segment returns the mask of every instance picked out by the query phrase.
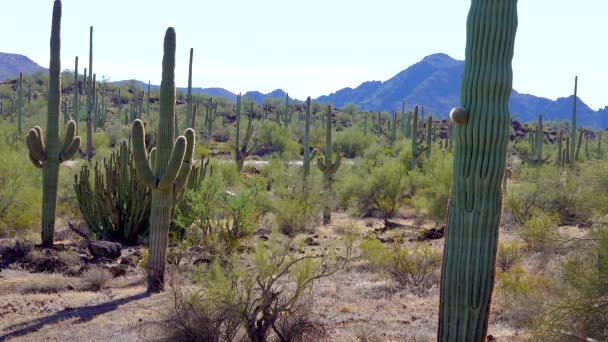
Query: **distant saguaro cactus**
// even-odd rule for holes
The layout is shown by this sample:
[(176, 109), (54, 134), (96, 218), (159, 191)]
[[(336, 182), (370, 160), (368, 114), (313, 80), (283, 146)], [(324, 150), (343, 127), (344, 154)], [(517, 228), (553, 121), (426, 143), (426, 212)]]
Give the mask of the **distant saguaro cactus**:
[(338, 147), (335, 159), (332, 160), (332, 149), (331, 134), (332, 114), (333, 110), (331, 105), (328, 105), (326, 112), (326, 140), (324, 156), (323, 158), (317, 158), (317, 165), (323, 174), (325, 191), (326, 193), (325, 203), (323, 211), (323, 224), (329, 224), (331, 220), (331, 206), (333, 199), (333, 186), (334, 176), (341, 164), (341, 149), (339, 145)]
[(454, 110), (452, 118), (455, 123), (454, 168), (442, 270), (438, 332), (438, 341), (485, 341), (488, 325), (491, 300), (495, 276), (495, 264), (502, 204), (502, 182), (505, 169), (507, 147), (509, 136), (509, 99), (512, 88), (512, 62), (517, 25), (517, 0), (472, 0), (467, 22), (467, 39), (461, 89), (461, 108)]
[(148, 270), (148, 292), (152, 293), (164, 291), (164, 276), (169, 229), (171, 224), (172, 210), (177, 195), (183, 188), (187, 181), (191, 168), (195, 132), (191, 129), (186, 129), (185, 136), (180, 136), (174, 141), (175, 109), (175, 61), (176, 39), (175, 30), (171, 27), (166, 30), (164, 41), (164, 53), (162, 67), (162, 76), (160, 92), (160, 109), (158, 129), (158, 143), (149, 161), (145, 144), (145, 133), (143, 121), (137, 119), (133, 122), (132, 129), (133, 152), (136, 174), (139, 180), (152, 190), (150, 221), (149, 253)]
[(29, 151), (29, 158), (35, 166), (42, 169), (43, 192), (42, 213), (42, 245), (47, 248), (52, 247), (53, 243), (58, 180), (59, 165), (64, 161), (71, 159), (78, 150), (80, 145), (80, 137), (76, 136), (76, 126), (74, 120), (68, 123), (63, 144), (59, 146), (59, 118), (61, 97), (60, 60), (60, 35), (62, 8), (61, 0), (55, 0), (53, 8), (52, 26), (50, 44), (49, 85), (47, 100), (47, 119), (46, 136), (43, 140), (42, 129), (37, 126), (29, 130), (26, 140)]

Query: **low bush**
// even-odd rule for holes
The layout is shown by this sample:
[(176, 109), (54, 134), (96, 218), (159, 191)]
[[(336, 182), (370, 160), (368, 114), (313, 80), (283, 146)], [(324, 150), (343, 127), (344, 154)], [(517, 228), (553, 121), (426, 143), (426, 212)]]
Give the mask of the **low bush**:
[(99, 291), (107, 287), (108, 284), (112, 278), (112, 274), (106, 269), (100, 266), (94, 266), (85, 271), (82, 275), (80, 279), (84, 290), (95, 291)]
[(539, 210), (535, 210), (530, 217), (517, 231), (520, 236), (525, 242), (528, 248), (533, 251), (542, 252), (546, 252), (554, 249), (560, 241), (559, 231), (558, 230), (559, 218), (557, 214), (550, 213)]
[(425, 243), (416, 243), (410, 247), (401, 245), (396, 243), (391, 246), (385, 246), (380, 241), (368, 239), (360, 242), (360, 248), (374, 269), (379, 268), (386, 272), (397, 282), (402, 286), (412, 287), (417, 293), (422, 293), (430, 288), (439, 281), (439, 269), (441, 262), (441, 255), (439, 251)]

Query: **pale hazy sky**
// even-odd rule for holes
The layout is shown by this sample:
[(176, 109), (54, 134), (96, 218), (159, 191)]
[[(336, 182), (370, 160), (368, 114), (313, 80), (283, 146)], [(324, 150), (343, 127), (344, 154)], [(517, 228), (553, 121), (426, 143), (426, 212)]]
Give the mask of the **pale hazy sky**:
[[(113, 81), (133, 78), (158, 84), (160, 80), (163, 36), (168, 25), (175, 27), (177, 34), (177, 86), (186, 86), (189, 48), (194, 48), (194, 69), (193, 86), (198, 87), (222, 87), (234, 92), (257, 90), (267, 93), (279, 87), (300, 99), (328, 94), (345, 87), (356, 87), (365, 81), (376, 80), (384, 81), (430, 54), (442, 52), (458, 59), (464, 59), (466, 17), (470, 0), (378, 0), (372, 1), (350, 0), (282, 0), (225, 0), (221, 1), (153, 0), (64, 0), (62, 27), (62, 69), (73, 69), (74, 56), (79, 55), (79, 73), (88, 62), (88, 42), (89, 26), (94, 26), (94, 70), (100, 80), (102, 75)], [(574, 76), (579, 75), (579, 96), (594, 110), (608, 105), (608, 19), (608, 0), (519, 0), (519, 20), (514, 61), (514, 87), (517, 91), (555, 99), (572, 94)], [(24, 54), (43, 66), (48, 67), (52, 0), (1, 0), (0, 11), (3, 33), (0, 37), (0, 51)]]

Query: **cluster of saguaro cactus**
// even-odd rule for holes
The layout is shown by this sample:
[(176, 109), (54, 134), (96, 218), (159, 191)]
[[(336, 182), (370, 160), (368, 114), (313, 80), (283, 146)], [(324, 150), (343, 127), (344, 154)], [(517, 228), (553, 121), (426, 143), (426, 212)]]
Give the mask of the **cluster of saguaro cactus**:
[(162, 67), (162, 77), (160, 93), (160, 107), (157, 146), (152, 152), (149, 161), (145, 141), (145, 131), (143, 122), (138, 119), (133, 122), (132, 130), (133, 152), (136, 174), (139, 180), (152, 190), (150, 220), (150, 227), (148, 273), (148, 293), (161, 292), (164, 288), (164, 277), (169, 228), (171, 224), (172, 212), (176, 198), (185, 185), (190, 174), (195, 135), (193, 129), (187, 129), (184, 136), (180, 136), (175, 139), (175, 61), (176, 39), (175, 30), (171, 27), (166, 30), (164, 41), (164, 53)]
[(512, 62), (517, 24), (517, 0), (472, 0), (467, 22), (467, 39), (461, 89), (461, 108), (455, 109), (452, 117), (457, 125), (454, 132), (455, 143), (453, 183), (450, 197), (441, 280), (438, 341), (484, 341), (486, 337), (495, 275), (495, 265), (498, 240), (498, 231), (502, 208), (502, 182), (505, 169), (509, 127), (509, 99), (512, 89)]
[(96, 163), (94, 170), (93, 187), (89, 180), (90, 169), (87, 164), (83, 165), (80, 172), (80, 177), (75, 175), (74, 187), (78, 204), (89, 229), (98, 239), (116, 241), (131, 244), (137, 242), (138, 237), (145, 232), (148, 227), (148, 219), (150, 212), (151, 194), (147, 187), (138, 180), (135, 173), (131, 152), (126, 141), (123, 141), (118, 150), (113, 152), (109, 159), (104, 159), (102, 163)]
[(326, 117), (325, 121), (326, 127), (326, 134), (325, 149), (323, 158), (319, 157), (317, 159), (317, 165), (323, 174), (325, 193), (325, 202), (323, 210), (323, 224), (329, 224), (331, 219), (331, 212), (334, 194), (333, 191), (333, 186), (334, 176), (341, 164), (341, 149), (339, 145), (337, 151), (335, 158), (332, 158), (332, 146), (331, 135), (332, 117), (333, 109), (331, 105), (328, 105), (325, 113)]
[(29, 131), (26, 138), (30, 159), (36, 167), (42, 168), (43, 188), (42, 217), (42, 246), (50, 248), (53, 244), (54, 229), (58, 182), (59, 166), (62, 162), (71, 159), (80, 147), (80, 137), (76, 136), (76, 122), (70, 121), (67, 126), (63, 144), (59, 143), (59, 118), (61, 95), (60, 35), (62, 4), (60, 0), (55, 0), (53, 7), (52, 25), (50, 43), (49, 86), (47, 101), (47, 118), (46, 135), (44, 139), (41, 128), (37, 126)]
[(251, 154), (255, 148), (255, 139), (253, 142), (252, 146), (248, 147), (253, 135), (253, 117), (254, 113), (253, 108), (253, 103), (251, 103), (251, 107), (247, 114), (248, 120), (246, 131), (241, 143), (240, 127), (241, 119), (241, 94), (237, 95), (236, 114), (236, 135), (234, 151), (235, 153), (235, 161), (238, 172), (241, 172), (244, 164), (245, 158)]

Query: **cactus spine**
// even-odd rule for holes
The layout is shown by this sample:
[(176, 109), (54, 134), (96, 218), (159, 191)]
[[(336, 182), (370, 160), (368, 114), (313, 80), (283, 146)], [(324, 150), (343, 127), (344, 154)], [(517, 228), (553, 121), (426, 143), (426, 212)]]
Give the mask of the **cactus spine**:
[(153, 150), (154, 160), (152, 164), (148, 159), (145, 143), (145, 131), (143, 122), (137, 118), (132, 124), (133, 154), (137, 178), (152, 190), (150, 223), (148, 274), (148, 292), (153, 293), (164, 290), (164, 275), (166, 260), (166, 251), (174, 201), (176, 194), (182, 190), (189, 176), (194, 145), (194, 133), (193, 129), (186, 129), (185, 136), (180, 136), (174, 141), (175, 107), (175, 59), (176, 39), (175, 30), (171, 27), (166, 30), (164, 41), (164, 50), (160, 96), (160, 109), (158, 131), (157, 148)]
[(193, 48), (190, 49), (189, 65), (188, 84), (186, 104), (186, 125), (190, 125), (192, 121), (192, 74), (193, 52)]
[(339, 146), (334, 160), (332, 160), (332, 151), (331, 132), (332, 114), (333, 110), (331, 105), (328, 105), (326, 112), (326, 137), (324, 158), (317, 158), (317, 165), (323, 174), (325, 189), (326, 192), (324, 209), (323, 210), (323, 224), (329, 224), (331, 219), (331, 213), (333, 198), (333, 185), (334, 175), (341, 164), (341, 150)]
[(62, 146), (59, 145), (59, 117), (61, 96), (60, 61), (60, 32), (62, 8), (61, 0), (55, 0), (53, 8), (53, 14), (50, 44), (49, 85), (47, 100), (47, 123), (45, 140), (43, 138), (41, 128), (37, 126), (30, 129), (26, 138), (30, 159), (36, 167), (42, 168), (43, 188), (42, 217), (42, 245), (47, 248), (52, 247), (53, 243), (57, 191), (58, 189), (58, 175), (60, 163), (71, 158), (76, 152), (80, 145), (80, 137), (76, 136), (76, 129), (75, 122), (69, 121)]
[(306, 178), (309, 173), (310, 169), (310, 126), (311, 104), (311, 100), (310, 96), (306, 99), (305, 122), (305, 126), (303, 146), (303, 162), (304, 178)]
[(573, 100), (572, 115), (570, 136), (570, 140), (571, 146), (570, 145), (569, 163), (572, 167), (577, 159), (575, 155), (576, 151), (576, 115), (577, 93), (577, 84), (578, 78), (576, 75), (575, 78), (574, 95)]
[(509, 99), (512, 88), (512, 62), (517, 24), (517, 0), (472, 0), (467, 22), (467, 38), (464, 69), (461, 88), (461, 108), (455, 110), (453, 117), (459, 117), (460, 123), (455, 129), (454, 169), (442, 270), (438, 332), (438, 341), (484, 341), (487, 333), (491, 299), (495, 275), (495, 263), (502, 203), (502, 181), (505, 170), (507, 146), (509, 137)]

